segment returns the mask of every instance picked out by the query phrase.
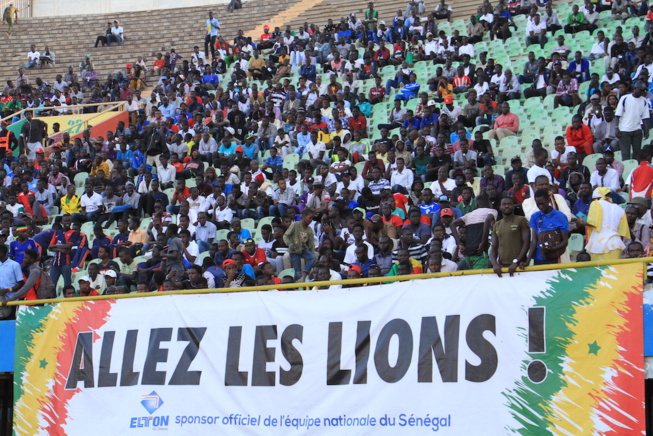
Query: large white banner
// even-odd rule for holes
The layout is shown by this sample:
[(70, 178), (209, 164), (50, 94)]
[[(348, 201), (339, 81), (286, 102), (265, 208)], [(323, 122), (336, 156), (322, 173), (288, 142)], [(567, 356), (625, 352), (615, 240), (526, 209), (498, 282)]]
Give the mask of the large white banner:
[(619, 428), (618, 435), (642, 434), (644, 426), (641, 318), (641, 265), (526, 273), (514, 277), (478, 276), (441, 278), (338, 290), (190, 295), (60, 304), (23, 310), (18, 321), (15, 434), (137, 435), (165, 429), (171, 435), (227, 434), (231, 435), (368, 434), (406, 435), (410, 434), (495, 435), (536, 431), (578, 435)]

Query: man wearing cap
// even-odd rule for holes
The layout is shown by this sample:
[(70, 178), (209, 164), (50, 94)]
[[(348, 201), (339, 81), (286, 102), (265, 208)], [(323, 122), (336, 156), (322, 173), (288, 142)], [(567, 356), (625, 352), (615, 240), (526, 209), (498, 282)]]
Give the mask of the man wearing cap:
[(633, 93), (622, 96), (619, 101), (615, 114), (618, 127), (616, 131), (616, 135), (620, 141), (620, 148), (623, 160), (629, 160), (631, 157), (638, 158), (641, 147), (642, 137), (648, 138), (649, 134), (649, 110), (648, 101), (645, 96), (648, 87), (646, 83), (638, 80), (633, 83)]
[(26, 111), (25, 114), (26, 121), (21, 128), (21, 136), (26, 147), (26, 152), (28, 159), (32, 160), (36, 158), (36, 149), (42, 147), (44, 138), (47, 137), (47, 124), (41, 120), (35, 119), (32, 111)]

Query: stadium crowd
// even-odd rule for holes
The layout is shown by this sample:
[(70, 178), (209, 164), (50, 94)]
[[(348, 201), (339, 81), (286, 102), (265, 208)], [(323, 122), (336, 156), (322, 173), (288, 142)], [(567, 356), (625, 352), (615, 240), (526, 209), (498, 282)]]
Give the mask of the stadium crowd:
[[(219, 20), (209, 13), (203, 48), (184, 58), (173, 51), (158, 54), (151, 70), (141, 58), (101, 82), (89, 58), (51, 85), (37, 78), (33, 84), (21, 67), (17, 80), (6, 82), (0, 137), (0, 193), (0, 291), (5, 301), (36, 298), (49, 279), (67, 296), (247, 286), (491, 268), (512, 273), (520, 267), (581, 260), (645, 256), (649, 249), (653, 176), (650, 145), (643, 144), (649, 133), (649, 85), (653, 69), (653, 8), (587, 0), (581, 8), (575, 3), (564, 22), (549, 1), (484, 2), (464, 32), (437, 30), (451, 20), (452, 8), (443, 0), (428, 13), (423, 2), (412, 2), (388, 21), (380, 20), (372, 2), (363, 14), (294, 29), (265, 28), (258, 42), (239, 33), (232, 41), (221, 36)], [(130, 119), (102, 137), (51, 135), (41, 117), (67, 112), (65, 105), (125, 100)], [(569, 114), (562, 130), (526, 135), (524, 113), (513, 113), (511, 108), (532, 101), (539, 108), (548, 96)], [(516, 31), (525, 31), (522, 41), (541, 48), (518, 61), (524, 70), (512, 72), (479, 47), (491, 40), (508, 40)], [(609, 10), (608, 19), (646, 18), (644, 29), (615, 27), (613, 36), (602, 29), (598, 11)], [(590, 50), (576, 50), (564, 41), (581, 32), (595, 40)], [(105, 42), (122, 42), (122, 32), (108, 25)], [(10, 123), (26, 118), (19, 136), (7, 129)], [(148, 98), (140, 94), (150, 78), (154, 87)], [(47, 279), (38, 261), (50, 272)]]

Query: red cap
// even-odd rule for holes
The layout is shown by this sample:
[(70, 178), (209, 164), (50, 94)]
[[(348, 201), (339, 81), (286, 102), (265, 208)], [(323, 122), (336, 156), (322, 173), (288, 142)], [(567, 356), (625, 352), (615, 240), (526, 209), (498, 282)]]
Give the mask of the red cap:
[(238, 152), (244, 152), (244, 148), (240, 146), (239, 146), (237, 147), (236, 147), (235, 151)]
[(265, 176), (262, 174), (264, 173), (260, 173), (255, 176), (255, 180), (257, 180), (261, 182), (264, 182), (265, 180)]
[(361, 270), (360, 266), (356, 265), (351, 265), (349, 268), (349, 270), (351, 270), (355, 271), (360, 274), (362, 274), (362, 270)]
[(130, 63), (126, 64), (126, 68), (128, 69), (132, 68), (132, 64), (128, 64)]
[(227, 260), (223, 261), (222, 266), (224, 268), (229, 265), (234, 265), (237, 263), (234, 260), (230, 259), (225, 259)]
[(443, 208), (441, 212), (441, 216), (454, 216), (454, 212), (449, 208)]
[(450, 104), (453, 103), (453, 98), (451, 97), (447, 97), (444, 99), (444, 103), (446, 104)]
[(41, 148), (37, 148), (35, 151), (35, 153), (44, 153), (44, 150)]

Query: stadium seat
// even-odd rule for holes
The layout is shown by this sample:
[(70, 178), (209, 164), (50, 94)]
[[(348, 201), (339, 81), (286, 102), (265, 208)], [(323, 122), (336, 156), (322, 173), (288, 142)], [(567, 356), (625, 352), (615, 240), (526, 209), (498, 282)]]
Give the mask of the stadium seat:
[(242, 228), (248, 229), (251, 231), (256, 229), (256, 224), (254, 219), (250, 218), (243, 218), (245, 219), (241, 219), (241, 224)]
[(628, 177), (633, 170), (639, 166), (639, 162), (635, 159), (630, 159), (622, 162), (624, 166), (624, 170), (623, 175), (624, 179), (628, 178)]
[(282, 278), (288, 276), (294, 279), (295, 271), (293, 268), (291, 268), (283, 270), (277, 274), (277, 277)]
[(221, 229), (216, 231), (216, 241), (225, 240), (227, 240), (227, 236), (230, 231), (229, 229)]
[(580, 234), (575, 233), (571, 233), (569, 237), (569, 241), (568, 245), (570, 253), (577, 253), (583, 250), (584, 246), (584, 236)]

